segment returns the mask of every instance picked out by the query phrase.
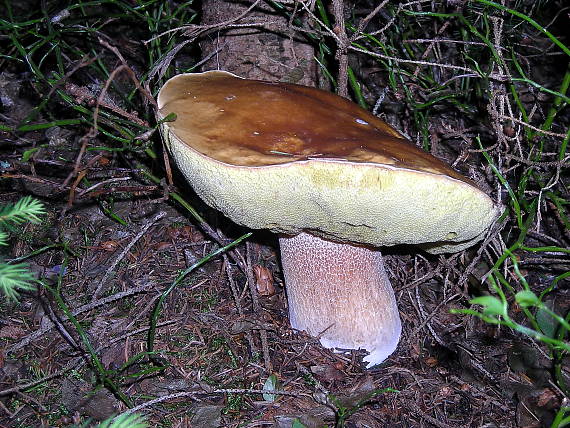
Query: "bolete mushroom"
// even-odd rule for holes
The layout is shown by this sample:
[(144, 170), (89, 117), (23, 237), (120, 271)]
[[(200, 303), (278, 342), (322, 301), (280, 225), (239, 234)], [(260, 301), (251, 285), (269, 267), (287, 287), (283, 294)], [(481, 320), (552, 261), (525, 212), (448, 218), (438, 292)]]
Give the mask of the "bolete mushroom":
[(227, 72), (209, 72), (177, 75), (167, 82), (158, 94), (159, 120), (174, 112), (177, 119), (162, 124), (162, 133), (172, 156), (189, 183), (204, 201), (237, 223), (253, 229), (267, 229), (278, 232), (291, 326), (318, 338), (325, 347), (343, 349), (364, 349), (370, 353), (365, 359), (369, 366), (380, 363), (395, 350), (401, 333), (401, 324), (394, 294), (385, 270), (379, 247), (407, 244), (418, 245), (430, 253), (461, 251), (479, 241), (499, 214), (499, 206), (473, 183), (436, 158), (416, 147), (383, 121), (348, 100), (318, 89), (296, 85), (243, 79)]

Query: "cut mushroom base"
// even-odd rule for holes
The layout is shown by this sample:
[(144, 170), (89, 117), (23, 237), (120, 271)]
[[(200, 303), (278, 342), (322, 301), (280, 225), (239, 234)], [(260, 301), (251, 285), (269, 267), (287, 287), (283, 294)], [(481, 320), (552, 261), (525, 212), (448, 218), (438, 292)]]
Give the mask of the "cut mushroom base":
[(369, 367), (382, 362), (396, 349), (401, 331), (401, 323), (393, 290), (385, 271), (381, 252), (366, 247), (328, 241), (307, 233), (301, 233), (295, 236), (280, 235), (281, 258), (285, 280), (291, 326), (319, 338), (322, 346), (339, 350), (356, 349), (364, 349), (370, 353), (363, 359)]

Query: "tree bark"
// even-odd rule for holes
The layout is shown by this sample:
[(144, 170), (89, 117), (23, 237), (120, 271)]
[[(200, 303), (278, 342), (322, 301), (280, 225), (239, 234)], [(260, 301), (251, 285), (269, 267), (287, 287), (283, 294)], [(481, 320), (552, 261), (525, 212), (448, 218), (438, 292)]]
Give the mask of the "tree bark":
[[(310, 86), (315, 86), (317, 73), (316, 62), (313, 57), (314, 51), (312, 46), (299, 36), (299, 31), (291, 28), (290, 19), (277, 13), (261, 0), (254, 7), (248, 11), (255, 2), (251, 0), (246, 1), (224, 0), (203, 0), (203, 16), (202, 23), (206, 25), (221, 25), (219, 30), (211, 33), (201, 42), (202, 56), (208, 60), (202, 65), (202, 70), (224, 70), (246, 78), (294, 83)], [(292, 2), (290, 12), (294, 12)]]

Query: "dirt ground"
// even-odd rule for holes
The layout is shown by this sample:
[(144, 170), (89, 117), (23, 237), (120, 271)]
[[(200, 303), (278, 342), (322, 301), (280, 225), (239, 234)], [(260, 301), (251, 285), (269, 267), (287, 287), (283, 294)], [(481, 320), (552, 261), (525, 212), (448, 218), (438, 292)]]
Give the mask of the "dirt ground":
[[(78, 28), (92, 28), (92, 41), (69, 35), (30, 54), (41, 68), (42, 78), (27, 65), (10, 36), (20, 30), (5, 25), (0, 44), (0, 100), (0, 204), (13, 203), (26, 194), (42, 200), (47, 212), (40, 224), (25, 224), (11, 233), (10, 245), (3, 250), (6, 260), (28, 256), (25, 261), (42, 282), (35, 291), (23, 291), (18, 302), (0, 302), (0, 427), (59, 427), (94, 423), (127, 410), (125, 395), (134, 411), (145, 415), (152, 427), (487, 427), (549, 427), (562, 406), (570, 406), (554, 372), (570, 382), (567, 353), (557, 363), (547, 346), (511, 329), (450, 310), (470, 308), (469, 299), (491, 292), (481, 280), (500, 255), (498, 244), (516, 240), (517, 225), (512, 213), (482, 244), (457, 254), (433, 256), (407, 246), (385, 249), (387, 268), (394, 287), (403, 325), (402, 338), (395, 353), (379, 366), (366, 370), (362, 363), (363, 352), (335, 353), (320, 346), (318, 340), (290, 328), (276, 236), (258, 230), (234, 248), (197, 266), (165, 294), (181, 273), (216, 250), (251, 231), (234, 224), (202, 203), (173, 165), (167, 168), (145, 84), (137, 88), (126, 68), (107, 82), (95, 73), (107, 66), (109, 72), (126, 64), (135, 76), (143, 76), (150, 66), (141, 59), (140, 29), (104, 1), (91, 20), (72, 21)], [(443, 107), (433, 115), (432, 153), (453, 165), (494, 192), (500, 185), (480, 152), (461, 157), (449, 132), (467, 125)], [(517, 252), (522, 274), (538, 294), (570, 267), (568, 257), (555, 251), (547, 261), (531, 251)], [(570, 236), (553, 202), (543, 204), (540, 228), (530, 226), (525, 246), (549, 245), (567, 248)], [(564, 276), (547, 298), (553, 308), (564, 318), (570, 305), (567, 280)], [(400, 114), (397, 106), (404, 92), (387, 100), (387, 115), (411, 132), (413, 113)], [(557, 91), (564, 68), (545, 59), (542, 84)], [(541, 165), (540, 173), (559, 171), (561, 205), (567, 206), (567, 164)], [(48, 38), (47, 27), (38, 24), (21, 33), (24, 47), (33, 51), (34, 30)], [(492, 140), (496, 127), (487, 118), (470, 131)], [(186, 46), (176, 64), (180, 68), (199, 55), (199, 48)], [(17, 9), (5, 21), (22, 23), (40, 15)], [(557, 118), (556, 135), (565, 133), (570, 121), (567, 106)], [(363, 61), (355, 66), (366, 70), (368, 89), (378, 84), (370, 63)], [(523, 310), (513, 304), (511, 317), (527, 325)], [(67, 68), (61, 71), (51, 55), (58, 49)], [(102, 129), (93, 134), (92, 117), (98, 109)], [(52, 17), (60, 5), (43, 2)], [(558, 146), (555, 140), (546, 143), (545, 152)], [(517, 281), (514, 272), (505, 270), (508, 281)], [(110, 98), (99, 96), (108, 82)], [(97, 52), (89, 51), (98, 36)], [(121, 52), (121, 60), (105, 43)], [(103, 25), (103, 19), (113, 20), (113, 26)], [(205, 220), (198, 222), (193, 209)], [(488, 107), (478, 106), (482, 116)]]

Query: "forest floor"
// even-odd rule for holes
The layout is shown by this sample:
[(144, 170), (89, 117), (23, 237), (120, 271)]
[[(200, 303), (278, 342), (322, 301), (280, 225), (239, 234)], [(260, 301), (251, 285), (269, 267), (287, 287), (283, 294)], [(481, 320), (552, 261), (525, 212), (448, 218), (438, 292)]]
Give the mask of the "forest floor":
[[(471, 297), (493, 293), (481, 280), (501, 256), (492, 242), (515, 243), (521, 226), (514, 209), (484, 244), (454, 255), (433, 256), (408, 248), (387, 249), (385, 257), (403, 322), (402, 338), (395, 353), (379, 366), (367, 370), (362, 363), (363, 352), (335, 353), (322, 347), (317, 340), (290, 328), (276, 236), (256, 231), (234, 247), (207, 261), (203, 258), (248, 233), (202, 204), (175, 169), (171, 176), (165, 164), (149, 93), (131, 80), (151, 67), (140, 58), (147, 55), (132, 17), (102, 0), (97, 10), (67, 8), (69, 27), (58, 26), (55, 7), (41, 12), (13, 10), (2, 19), (0, 54), (0, 204), (14, 203), (29, 194), (43, 202), (46, 211), (39, 224), (26, 223), (10, 230), (11, 240), (5, 250), (6, 260), (25, 261), (40, 282), (35, 290), (21, 291), (17, 301), (0, 301), (0, 427), (59, 427), (95, 423), (132, 408), (154, 427), (480, 427), (551, 427), (568, 401), (559, 379), (570, 383), (568, 353), (557, 354), (544, 343), (512, 329), (451, 310), (468, 309)], [(543, 192), (546, 202), (531, 203), (542, 192), (535, 186), (517, 195), (522, 206), (525, 235), (512, 264), (498, 269), (515, 289), (526, 282), (538, 294), (548, 288), (548, 307), (565, 317), (570, 305), (567, 278), (569, 232), (564, 210), (568, 196), (567, 165), (546, 157), (520, 161), (519, 166), (536, 167), (534, 176), (519, 168), (511, 187), (518, 191), (523, 176), (546, 185), (542, 178), (558, 175), (559, 181)], [(493, 193), (499, 184), (481, 154), (474, 153), (457, 168), (488, 180)], [(441, 124), (431, 152), (451, 163), (461, 154), (447, 144), (445, 127)], [(544, 66), (542, 85), (558, 91), (565, 68)], [(518, 325), (532, 325), (509, 294), (509, 312)], [(551, 138), (567, 132), (569, 113), (561, 108)], [(472, 132), (488, 135), (497, 129), (485, 122)], [(558, 328), (550, 318), (537, 321), (540, 329)], [(144, 34), (144, 40), (165, 29), (158, 26)], [(100, 128), (93, 133), (93, 114), (99, 114)], [(182, 63), (187, 63), (196, 51), (183, 51)], [(545, 147), (558, 153), (559, 141)], [(532, 247), (549, 248), (550, 252), (532, 252)], [(147, 8), (160, 8), (160, 2), (148, 2)], [(537, 153), (526, 145), (520, 153)], [(507, 153), (492, 152), (494, 161)], [(524, 217), (534, 209), (539, 218)], [(503, 189), (504, 205), (512, 206)], [(132, 2), (116, 2), (128, 8)]]

